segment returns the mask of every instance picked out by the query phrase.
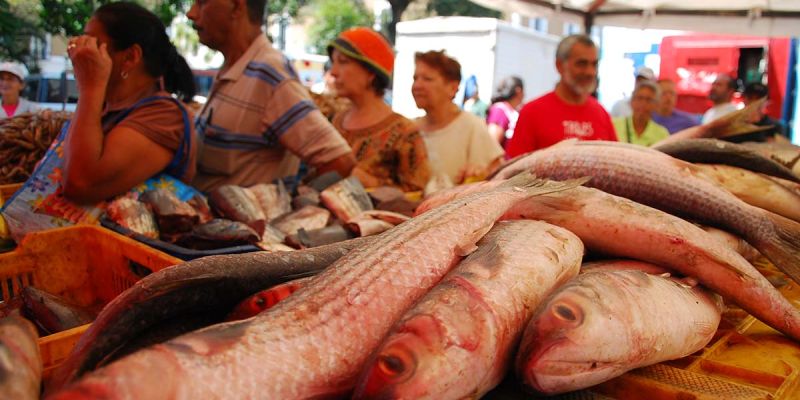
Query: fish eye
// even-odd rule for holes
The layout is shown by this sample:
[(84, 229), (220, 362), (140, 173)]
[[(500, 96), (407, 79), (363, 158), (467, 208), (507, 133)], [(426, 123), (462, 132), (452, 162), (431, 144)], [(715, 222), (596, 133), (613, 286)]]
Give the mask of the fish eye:
[(556, 316), (564, 320), (573, 322), (578, 319), (574, 311), (569, 307), (563, 304), (557, 304), (554, 308), (554, 312)]
[(258, 296), (255, 301), (255, 305), (259, 307), (264, 307), (266, 304), (266, 300), (262, 297)]
[(400, 375), (406, 370), (404, 363), (400, 358), (393, 355), (384, 355), (379, 357), (379, 366), (384, 373), (389, 376), (395, 376)]

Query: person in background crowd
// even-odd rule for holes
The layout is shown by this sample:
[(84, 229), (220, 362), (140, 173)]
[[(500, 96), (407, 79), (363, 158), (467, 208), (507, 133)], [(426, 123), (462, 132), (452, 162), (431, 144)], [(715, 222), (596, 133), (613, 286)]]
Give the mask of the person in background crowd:
[[(775, 134), (786, 136), (786, 126), (780, 121), (772, 118), (763, 111), (760, 119), (753, 124), (760, 126), (772, 126), (772, 129), (760, 132), (732, 137), (725, 139), (738, 142), (749, 141), (765, 141), (771, 139)], [(746, 107), (753, 102), (768, 97), (768, 89), (764, 84), (757, 82), (753, 82), (746, 85), (743, 92), (743, 100)]]
[(667, 128), (670, 134), (698, 125), (699, 121), (697, 117), (689, 113), (676, 109), (677, 99), (677, 94), (675, 82), (667, 78), (658, 80), (658, 84), (660, 91), (659, 102), (657, 108), (652, 114), (653, 121)]
[(25, 84), (25, 79), (27, 76), (27, 70), (23, 64), (12, 62), (4, 62), (0, 64), (0, 105), (0, 119), (12, 117), (24, 113), (37, 111), (40, 108), (36, 104), (21, 97), (20, 94)]
[(491, 100), (492, 103), (488, 110), (488, 114), (486, 119), (490, 136), (494, 138), (503, 147), (509, 137), (510, 138), (515, 128), (519, 113), (518, 109), (524, 98), (524, 85), (522, 79), (516, 76), (510, 76), (501, 80)]
[(477, 79), (475, 75), (471, 75), (465, 82), (464, 93), (464, 100), (462, 104), (462, 109), (465, 111), (473, 114), (484, 120), (486, 119), (488, 108), (488, 104), (484, 102), (480, 99), (479, 94)]
[(737, 110), (737, 107), (731, 102), (732, 98), (738, 87), (737, 80), (726, 74), (721, 74), (715, 80), (710, 88), (709, 97), (712, 101), (714, 105), (708, 110), (704, 114), (701, 121), (705, 124), (725, 115)]
[[(610, 113), (612, 118), (617, 117), (628, 117), (632, 115), (633, 111), (631, 105), (631, 101), (633, 94), (631, 96), (622, 99), (618, 101), (613, 105)], [(634, 88), (644, 81), (655, 81), (655, 73), (651, 68), (642, 66), (643, 67), (638, 68), (635, 77), (635, 83)]]
[(330, 72), (331, 66), (332, 64), (330, 60), (325, 62), (323, 69), (323, 73), (322, 80), (312, 85), (311, 90), (313, 93), (320, 94), (327, 94), (335, 96), (334, 79)]
[(651, 117), (652, 114), (657, 105), (659, 96), (659, 88), (652, 80), (642, 80), (637, 85), (634, 90), (630, 101), (630, 105), (633, 112), (631, 116), (614, 118), (613, 122), (616, 132), (619, 141), (646, 146), (650, 146), (668, 137), (669, 133), (666, 128), (654, 122)]
[(415, 68), (412, 91), (417, 107), (426, 111), (426, 115), (416, 120), (426, 144), (433, 174), (445, 173), (453, 183), (462, 183), (465, 179), (473, 177), (483, 178), (501, 162), (504, 152), (498, 143), (489, 136), (486, 124), (482, 119), (466, 111), (462, 111), (453, 101), (461, 80), (460, 64), (441, 50), (415, 54)]
[(195, 93), (192, 71), (169, 40), (163, 23), (151, 12), (135, 4), (121, 2), (106, 4), (97, 9), (86, 25), (84, 35), (70, 39), (68, 49), (80, 95), (75, 113), (70, 122), (64, 149), (65, 166), (61, 180), (64, 197), (79, 203), (96, 203), (126, 192), (155, 175), (165, 172), (185, 182), (191, 181), (195, 172), (196, 145), (191, 120), (183, 105), (173, 98), (172, 93), (185, 101), (191, 100)]
[(425, 144), (414, 122), (394, 112), (383, 99), (386, 90), (390, 85), (394, 63), (394, 54), (390, 44), (380, 33), (364, 26), (343, 31), (328, 47), (328, 52), (333, 62), (331, 72), (334, 77), (337, 94), (350, 100), (352, 104), (351, 108), (334, 116), (333, 123), (352, 147), (357, 163), (353, 173), (367, 187), (390, 185), (399, 187), (405, 191), (418, 191), (423, 189), (430, 178), (430, 172)]
[(591, 94), (596, 90), (597, 81), (598, 50), (591, 38), (585, 35), (580, 34), (566, 37), (558, 44), (556, 56), (556, 67), (561, 77), (554, 90), (526, 104), (521, 110), (514, 132), (506, 148), (508, 158), (539, 149), (545, 148), (566, 139), (575, 138), (582, 140), (603, 140), (616, 141), (617, 137), (609, 115)]
[(286, 57), (273, 47), (261, 30), (266, 0), (196, 0), (187, 14), (197, 32), (201, 43), (223, 53), (224, 63), (217, 75), (208, 99), (197, 120), (198, 133), (205, 143), (198, 159), (198, 173), (192, 184), (201, 190), (209, 191), (226, 184), (248, 186), (295, 175), (300, 167), (298, 157), (319, 173), (337, 171), (343, 176), (349, 175), (354, 165), (353, 156), (347, 143), (310, 100), (309, 92), (301, 83)]

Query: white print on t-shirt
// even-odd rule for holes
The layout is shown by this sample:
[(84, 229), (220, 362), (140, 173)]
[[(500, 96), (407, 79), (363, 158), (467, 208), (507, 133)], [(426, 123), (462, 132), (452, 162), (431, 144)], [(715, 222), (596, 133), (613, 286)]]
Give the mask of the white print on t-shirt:
[(564, 130), (564, 136), (568, 138), (571, 137), (589, 137), (593, 135), (593, 127), (591, 122), (571, 121), (562, 121), (563, 126)]

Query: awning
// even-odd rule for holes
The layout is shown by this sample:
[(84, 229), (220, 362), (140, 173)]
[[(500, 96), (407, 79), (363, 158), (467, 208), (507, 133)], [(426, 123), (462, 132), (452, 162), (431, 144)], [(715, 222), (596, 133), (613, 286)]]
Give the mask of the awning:
[(528, 17), (550, 17), (557, 14), (566, 21), (587, 25), (617, 26), (644, 29), (671, 29), (691, 31), (778, 37), (783, 36), (800, 36), (800, 0), (551, 0), (470, 0), (475, 3), (486, 7), (506, 12), (515, 12)]

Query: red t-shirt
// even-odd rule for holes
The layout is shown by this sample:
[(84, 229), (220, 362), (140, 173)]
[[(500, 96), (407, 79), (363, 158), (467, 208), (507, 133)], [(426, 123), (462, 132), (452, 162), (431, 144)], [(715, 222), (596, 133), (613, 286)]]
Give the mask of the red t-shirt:
[(569, 104), (560, 99), (553, 91), (545, 95), (526, 104), (519, 113), (519, 117), (512, 137), (506, 147), (506, 153), (509, 158), (532, 151), (548, 147), (565, 139), (576, 138), (580, 140), (597, 140), (618, 141), (609, 114), (592, 96), (582, 105)]
[(3, 108), (7, 116), (12, 117), (17, 109), (19, 104), (14, 104), (12, 105), (2, 105)]

